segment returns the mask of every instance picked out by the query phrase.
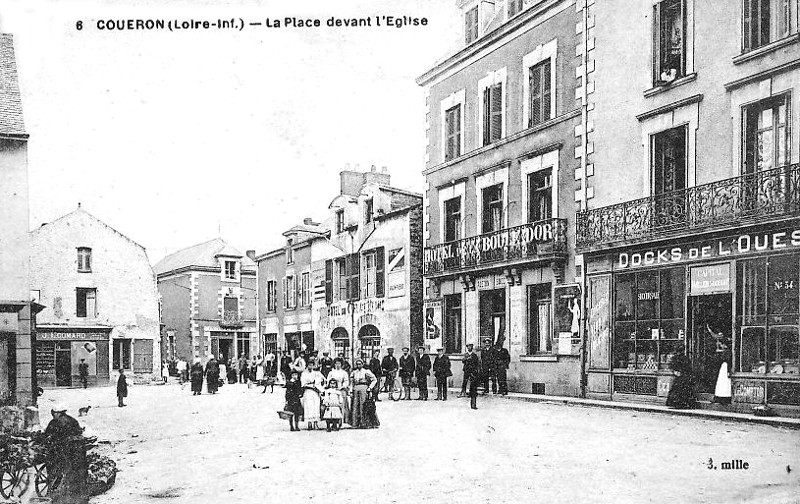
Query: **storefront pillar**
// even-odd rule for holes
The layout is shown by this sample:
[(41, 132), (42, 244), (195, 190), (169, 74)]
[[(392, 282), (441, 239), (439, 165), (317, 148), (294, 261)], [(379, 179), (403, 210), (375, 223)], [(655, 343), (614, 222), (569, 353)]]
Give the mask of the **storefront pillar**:
[(526, 338), (527, 331), (525, 311), (526, 307), (525, 296), (525, 288), (521, 285), (515, 285), (508, 288), (508, 313), (507, 317), (509, 330), (509, 340), (506, 345), (511, 355), (512, 360), (518, 360), (519, 356), (525, 354)]
[(464, 292), (464, 299), (465, 339), (465, 344), (473, 344), (477, 347), (480, 346), (480, 316), (478, 291), (474, 290)]

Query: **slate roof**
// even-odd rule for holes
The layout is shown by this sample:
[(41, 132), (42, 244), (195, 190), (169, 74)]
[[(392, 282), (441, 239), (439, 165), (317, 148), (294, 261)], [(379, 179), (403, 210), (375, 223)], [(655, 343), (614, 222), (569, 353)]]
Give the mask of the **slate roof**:
[(7, 33), (0, 33), (0, 135), (27, 136), (25, 129), (23, 118), (22, 104), (18, 81), (14, 48), (12, 35)]
[(237, 257), (241, 258), (242, 268), (246, 270), (255, 270), (255, 263), (246, 256), (230, 245), (221, 238), (216, 238), (211, 240), (189, 247), (183, 249), (166, 256), (162, 259), (153, 267), (154, 271), (157, 275), (176, 270), (181, 268), (193, 266), (202, 267), (220, 267), (217, 256), (222, 256)]

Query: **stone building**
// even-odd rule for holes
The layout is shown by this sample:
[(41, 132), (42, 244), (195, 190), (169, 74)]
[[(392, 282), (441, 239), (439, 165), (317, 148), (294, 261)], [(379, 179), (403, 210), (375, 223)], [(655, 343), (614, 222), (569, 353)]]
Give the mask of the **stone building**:
[(24, 124), (21, 98), (19, 90), (12, 34), (1, 33), (0, 38), (0, 202), (0, 298), (0, 405), (19, 405), (24, 406), (36, 404), (36, 380), (32, 350), (35, 339), (35, 315), (40, 306), (32, 301), (29, 285), (29, 214), (27, 157), (28, 139)]
[(46, 308), (39, 314), (35, 352), (38, 381), (41, 386), (76, 386), (80, 384), (78, 367), (82, 358), (89, 365), (89, 385), (103, 385), (113, 381), (117, 369), (124, 368), (145, 379), (160, 373), (159, 325), (158, 300), (154, 274), (144, 248), (79, 206), (76, 210), (52, 222), (44, 224), (30, 233), (31, 255), (30, 289)]
[[(574, 259), (574, 216), (583, 203), (585, 111), (586, 74), (584, 32), (584, 1), (459, 0), (464, 29), (459, 49), (437, 62), (416, 81), (425, 88), (427, 102), (424, 224), (425, 311), (441, 330), (441, 343), (450, 357), (461, 357), (468, 344), (482, 345), (485, 340), (508, 349), (512, 358), (508, 375), (510, 390), (573, 396), (581, 393), (581, 271)], [(461, 383), (461, 366), (454, 366), (454, 382)]]
[(643, 2), (607, 0), (591, 7), (598, 45), (591, 59), (598, 91), (591, 96), (589, 123), (595, 125), (587, 146), (593, 173), (586, 172), (588, 209), (577, 216), (577, 245), (586, 267), (588, 396), (607, 399), (664, 402), (672, 381), (671, 363), (678, 354), (689, 357), (702, 402), (712, 399), (722, 362), (733, 373), (733, 408), (748, 411), (756, 405), (768, 404), (787, 413), (800, 414), (800, 184), (799, 150), (800, 60), (797, 0), (666, 0)]
[(154, 266), (161, 301), (163, 333), (166, 339), (167, 357), (173, 359), (183, 359), (190, 362), (199, 357), (204, 364), (209, 354), (219, 359), (226, 360), (242, 353), (248, 356), (258, 347), (256, 320), (256, 270), (254, 261), (255, 253), (251, 251), (244, 255), (221, 239), (217, 238), (176, 252), (165, 257)]

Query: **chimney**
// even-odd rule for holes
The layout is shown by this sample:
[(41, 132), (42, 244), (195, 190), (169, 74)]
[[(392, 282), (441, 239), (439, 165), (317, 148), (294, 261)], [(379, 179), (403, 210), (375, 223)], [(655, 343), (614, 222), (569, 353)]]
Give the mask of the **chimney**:
[(349, 170), (340, 171), (340, 195), (356, 196), (360, 193), (364, 180), (364, 174), (357, 171)]
[(303, 224), (306, 225), (314, 225), (313, 219), (309, 217), (308, 217), (303, 220)]
[(247, 250), (246, 252), (246, 256), (251, 260), (255, 262), (256, 258), (256, 251), (254, 250)]
[(374, 165), (373, 165), (370, 171), (363, 174), (363, 183), (364, 185), (372, 183), (375, 183), (382, 186), (390, 186), (390, 176), (388, 172), (385, 168), (379, 172)]

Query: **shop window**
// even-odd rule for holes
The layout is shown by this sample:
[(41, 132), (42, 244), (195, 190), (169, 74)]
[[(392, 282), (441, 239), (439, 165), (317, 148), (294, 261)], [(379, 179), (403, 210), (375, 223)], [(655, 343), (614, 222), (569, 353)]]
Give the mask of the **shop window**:
[(81, 247), (77, 249), (77, 258), (78, 272), (91, 272), (92, 270), (91, 266), (92, 262), (91, 259), (92, 249), (87, 247)]
[(76, 317), (81, 318), (96, 318), (97, 314), (96, 305), (96, 289), (82, 288), (76, 288)]
[(740, 261), (737, 268), (740, 302), (739, 324), (740, 330), (738, 345), (738, 371), (745, 372), (779, 374), (800, 374), (800, 290), (800, 257), (791, 254), (763, 259)]
[(445, 113), (445, 161), (453, 159), (457, 157), (461, 154), (461, 106), (460, 104), (448, 109)]
[(304, 272), (301, 276), (301, 302), (302, 306), (311, 306), (311, 287), (310, 272)]
[(745, 52), (753, 50), (797, 32), (797, 27), (792, 14), (797, 14), (797, 0), (743, 0), (743, 29), (742, 50)]
[(451, 242), (460, 239), (461, 231), (461, 197), (455, 197), (444, 202), (445, 220), (444, 230), (445, 234), (444, 239), (445, 242)]
[(236, 261), (230, 261), (226, 260), (224, 263), (224, 274), (226, 280), (236, 280)]
[(667, 84), (685, 75), (686, 61), (686, 54), (685, 31), (686, 26), (685, 15), (685, 0), (663, 0), (654, 5), (654, 61), (653, 78), (655, 86)]
[(783, 166), (788, 163), (790, 152), (789, 109), (790, 95), (787, 93), (754, 103), (745, 107), (743, 111), (744, 173), (751, 173)]
[(552, 334), (551, 311), (552, 298), (551, 293), (551, 283), (532, 285), (528, 287), (528, 309), (529, 313), (528, 336), (528, 354), (532, 355), (544, 353), (552, 353), (553, 349), (553, 339)]
[(277, 282), (274, 280), (268, 280), (267, 282), (266, 297), (267, 295), (266, 304), (266, 308), (268, 312), (276, 312), (277, 298), (276, 300), (277, 292)]
[(479, 33), (478, 10), (478, 6), (476, 6), (465, 13), (465, 40), (466, 44), (469, 44), (477, 39)]
[(659, 271), (649, 271), (615, 276), (615, 321), (613, 355), (613, 367), (618, 368), (645, 370), (669, 369), (672, 360), (676, 354), (685, 352), (685, 321), (684, 317), (685, 291), (684, 268), (673, 268)]
[(552, 79), (551, 66), (551, 59), (549, 58), (530, 68), (528, 77), (529, 81), (529, 87), (530, 113), (528, 121), (528, 127), (532, 127), (536, 125), (551, 119), (552, 101), (552, 96), (551, 83)]
[(528, 189), (529, 193), (528, 204), (528, 219), (530, 223), (552, 218), (552, 208), (553, 204), (552, 197), (552, 168), (548, 168), (533, 172), (528, 175)]
[(130, 370), (131, 368), (131, 356), (132, 352), (131, 345), (131, 340), (127, 339), (117, 339), (113, 341), (113, 370), (123, 369)]
[(503, 226), (503, 184), (498, 184), (482, 189), (483, 200), (482, 233), (486, 233), (501, 230)]
[(497, 83), (483, 89), (483, 145), (488, 145), (497, 141), (502, 137), (503, 113), (502, 107), (503, 99), (503, 87), (502, 83)]
[(448, 295), (444, 296), (444, 331), (445, 341), (444, 343), (445, 353), (452, 354), (462, 352), (462, 341), (463, 337), (462, 330), (462, 297), (460, 293), (453, 295)]

